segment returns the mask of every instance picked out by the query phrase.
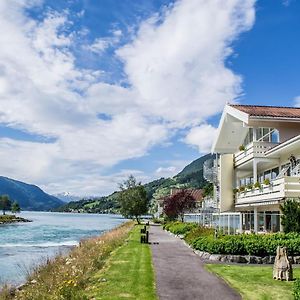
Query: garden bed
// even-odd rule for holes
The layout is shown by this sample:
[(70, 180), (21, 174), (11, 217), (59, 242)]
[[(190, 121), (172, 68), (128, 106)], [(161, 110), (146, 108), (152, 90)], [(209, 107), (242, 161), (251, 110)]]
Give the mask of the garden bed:
[(295, 264), (300, 264), (300, 234), (296, 233), (290, 233), (286, 234), (282, 233), (267, 234), (263, 235), (251, 234), (229, 235), (222, 235), (214, 236), (214, 230), (210, 228), (199, 227), (198, 224), (194, 223), (170, 222), (163, 227), (170, 232), (184, 239), (187, 244), (202, 258), (208, 260), (226, 262), (242, 263), (273, 264), (275, 258), (277, 246), (286, 247), (290, 258), (291, 262)]

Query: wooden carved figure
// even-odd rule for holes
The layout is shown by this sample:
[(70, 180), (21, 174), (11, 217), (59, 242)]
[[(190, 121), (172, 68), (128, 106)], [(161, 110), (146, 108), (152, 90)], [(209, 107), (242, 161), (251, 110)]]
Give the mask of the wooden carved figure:
[(289, 281), (293, 280), (292, 266), (289, 260), (288, 261), (287, 251), (286, 247), (282, 247), (278, 246), (273, 270), (273, 278), (277, 280), (284, 280)]

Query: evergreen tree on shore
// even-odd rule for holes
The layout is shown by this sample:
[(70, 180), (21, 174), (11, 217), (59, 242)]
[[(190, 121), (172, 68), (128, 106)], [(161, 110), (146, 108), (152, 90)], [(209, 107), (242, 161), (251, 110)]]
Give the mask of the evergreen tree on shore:
[(1, 196), (0, 197), (0, 210), (2, 210), (4, 216), (7, 210), (10, 210), (11, 206), (11, 201), (8, 195), (3, 195)]

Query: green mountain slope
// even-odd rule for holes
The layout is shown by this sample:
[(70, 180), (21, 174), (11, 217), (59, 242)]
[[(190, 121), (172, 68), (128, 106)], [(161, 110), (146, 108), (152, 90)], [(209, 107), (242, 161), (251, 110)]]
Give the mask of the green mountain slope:
[[(170, 190), (174, 187), (179, 188), (203, 188), (207, 183), (203, 176), (203, 163), (207, 160), (212, 158), (212, 154), (208, 154), (195, 160), (188, 165), (180, 172), (172, 178), (162, 178), (152, 181), (148, 183), (144, 184), (144, 186), (147, 192), (147, 197), (150, 199), (155, 198), (159, 198), (165, 195), (169, 194)], [(108, 213), (117, 212), (119, 208), (117, 198), (118, 192), (114, 192), (114, 193), (108, 196), (91, 199), (85, 199), (78, 201), (73, 201), (58, 208), (56, 211), (64, 211), (68, 212), (75, 211), (81, 212), (100, 213)]]
[(43, 211), (52, 209), (60, 206), (64, 203), (55, 197), (47, 194), (38, 187), (34, 185), (29, 184), (19, 181), (4, 177), (0, 176), (0, 195), (5, 195), (3, 194), (9, 195), (10, 199), (18, 202), (22, 210), (38, 210)]
[(207, 154), (195, 160), (189, 164), (179, 173), (175, 176), (183, 176), (191, 174), (203, 170), (203, 163), (207, 160), (212, 158), (214, 156), (210, 154)]

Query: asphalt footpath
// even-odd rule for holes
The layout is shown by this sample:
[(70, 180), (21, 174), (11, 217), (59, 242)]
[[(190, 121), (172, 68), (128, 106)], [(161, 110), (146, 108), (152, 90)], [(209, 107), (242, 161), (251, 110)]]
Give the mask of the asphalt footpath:
[(155, 272), (156, 280), (157, 293), (160, 300), (229, 300), (241, 299), (241, 297), (236, 291), (231, 288), (221, 279), (205, 270), (204, 265), (200, 258), (178, 238), (171, 235), (159, 226), (150, 226), (149, 242), (151, 243), (153, 262)]

